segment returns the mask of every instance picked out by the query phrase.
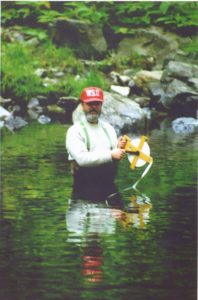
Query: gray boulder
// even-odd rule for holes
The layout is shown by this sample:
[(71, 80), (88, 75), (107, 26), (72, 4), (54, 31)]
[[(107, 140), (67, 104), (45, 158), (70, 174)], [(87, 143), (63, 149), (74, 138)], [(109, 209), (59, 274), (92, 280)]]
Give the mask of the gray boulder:
[(14, 131), (19, 129), (27, 125), (28, 124), (23, 118), (19, 116), (14, 116), (13, 115), (9, 116), (9, 117), (5, 119), (5, 127), (9, 129), (11, 132), (15, 132)]
[(134, 30), (134, 34), (129, 37), (125, 37), (119, 44), (117, 50), (118, 54), (122, 56), (131, 57), (136, 57), (136, 55), (144, 57), (149, 57), (151, 56), (156, 58), (157, 69), (161, 69), (162, 66), (166, 57), (176, 53), (179, 48), (178, 36), (171, 33), (167, 33), (160, 28), (154, 26), (147, 28), (141, 28)]
[(186, 63), (173, 61), (170, 61), (167, 65), (163, 73), (161, 80), (161, 87), (163, 88), (163, 92), (161, 95), (159, 102), (175, 116), (188, 116), (195, 117), (198, 103), (198, 83), (197, 79), (198, 75), (198, 66), (193, 64)]
[(67, 123), (71, 123), (72, 121), (72, 114), (74, 110), (75, 110), (79, 103), (77, 98), (75, 97), (67, 96), (69, 97), (64, 96), (62, 97), (60, 97), (57, 103), (57, 105), (63, 109), (64, 109), (65, 113), (65, 120)]
[(169, 82), (173, 79), (171, 78), (176, 78), (184, 81), (190, 78), (197, 78), (198, 76), (198, 66), (193, 64), (186, 63), (179, 61), (170, 61), (165, 68), (162, 75), (161, 81), (164, 82)]
[(35, 118), (36, 120), (43, 111), (43, 109), (40, 105), (40, 103), (38, 99), (39, 98), (31, 98), (27, 106), (27, 112), (30, 118), (34, 120)]
[(172, 128), (175, 133), (193, 133), (198, 131), (198, 120), (194, 118), (188, 118), (182, 117), (184, 118), (179, 118), (175, 119), (172, 123)]
[[(115, 129), (118, 134), (132, 130), (136, 130), (144, 128), (145, 124), (145, 118), (146, 116), (144, 110), (136, 103), (130, 99), (114, 93), (104, 92), (105, 100), (102, 109), (101, 119), (110, 123)], [(83, 112), (80, 104), (73, 113), (73, 122), (79, 121), (82, 116)]]
[(82, 58), (88, 58), (93, 57), (98, 58), (103, 57), (107, 49), (107, 44), (103, 34), (101, 26), (97, 24), (90, 24), (90, 23), (77, 20), (69, 19), (65, 20), (61, 19), (57, 19), (52, 27), (51, 34), (54, 41), (56, 43), (59, 45), (64, 45), (70, 47), (74, 49), (77, 55)]
[(47, 116), (43, 115), (40, 115), (37, 121), (41, 124), (47, 124), (51, 122), (51, 118)]

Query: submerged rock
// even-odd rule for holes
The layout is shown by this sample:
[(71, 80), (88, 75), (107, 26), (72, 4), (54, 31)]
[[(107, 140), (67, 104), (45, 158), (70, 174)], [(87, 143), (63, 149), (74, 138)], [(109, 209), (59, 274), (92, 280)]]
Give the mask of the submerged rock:
[(41, 115), (40, 117), (39, 115), (38, 122), (41, 124), (47, 124), (51, 122), (51, 118), (47, 116), (43, 115)]
[(184, 118), (179, 118), (175, 119), (172, 123), (172, 129), (173, 129), (175, 133), (193, 133), (198, 131), (198, 120), (194, 118), (188, 118), (182, 117)]
[(28, 124), (22, 117), (18, 116), (12, 116), (12, 115), (6, 119), (5, 122), (5, 127), (9, 129), (10, 131), (14, 132), (14, 131), (23, 127), (27, 125)]

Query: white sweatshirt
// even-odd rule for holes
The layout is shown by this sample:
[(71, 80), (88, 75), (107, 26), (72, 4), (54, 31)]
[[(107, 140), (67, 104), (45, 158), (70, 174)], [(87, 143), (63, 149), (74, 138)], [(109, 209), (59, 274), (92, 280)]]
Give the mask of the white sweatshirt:
[[(90, 150), (87, 149), (87, 138), (84, 130), (82, 124), (76, 123), (69, 128), (66, 135), (66, 148), (68, 152), (69, 156), (69, 160), (75, 160), (79, 166), (84, 167), (95, 166), (112, 161), (111, 152), (111, 144), (113, 149), (117, 148), (117, 136), (115, 131), (113, 127), (109, 124), (103, 121), (100, 121), (96, 124), (89, 123), (85, 118), (83, 122), (89, 136), (90, 144)], [(105, 130), (102, 128), (105, 127), (107, 131), (110, 138), (110, 142)]]

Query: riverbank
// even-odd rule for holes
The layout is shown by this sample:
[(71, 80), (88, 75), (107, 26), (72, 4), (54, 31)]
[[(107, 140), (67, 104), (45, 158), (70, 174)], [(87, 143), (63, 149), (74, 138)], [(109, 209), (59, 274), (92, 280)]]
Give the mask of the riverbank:
[[(2, 48), (2, 93), (0, 115), (0, 126), (8, 129), (13, 132), (35, 120), (42, 124), (50, 122), (58, 122), (70, 124), (79, 117), (78, 97), (83, 87), (92, 85), (101, 87), (105, 92), (106, 103), (101, 117), (108, 120), (116, 129), (118, 133), (132, 130), (136, 132), (145, 130), (146, 126), (158, 126), (161, 121), (167, 118), (174, 122), (181, 124), (180, 130), (187, 128), (191, 132), (197, 131), (198, 75), (196, 37), (188, 25), (184, 24), (188, 37), (183, 31), (175, 30), (171, 32), (167, 26), (156, 26), (155, 20), (146, 26), (137, 25), (133, 31), (129, 25), (125, 29), (119, 24), (117, 31), (105, 23), (88, 22), (83, 19), (61, 18), (59, 11), (50, 22), (42, 26), (38, 15), (30, 26), (28, 17), (22, 25), (17, 18), (11, 22), (8, 18), (5, 11), (3, 15)], [(41, 14), (49, 14), (52, 6), (42, 8)], [(10, 10), (21, 13), (21, 7), (17, 6)], [(35, 3), (33, 9), (37, 8)], [(120, 5), (115, 9), (120, 9)], [(140, 5), (142, 9), (147, 9)], [(62, 14), (67, 13), (63, 10)]]

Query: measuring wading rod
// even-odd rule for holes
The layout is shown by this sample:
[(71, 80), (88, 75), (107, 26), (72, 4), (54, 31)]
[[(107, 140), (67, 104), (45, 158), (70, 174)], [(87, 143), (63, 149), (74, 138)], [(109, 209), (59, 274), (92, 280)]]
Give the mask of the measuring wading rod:
[[(153, 162), (153, 158), (150, 155), (150, 149), (148, 143), (147, 144), (148, 139), (146, 136), (142, 136), (139, 138), (130, 139), (127, 135), (122, 136), (126, 141), (125, 150), (128, 155), (128, 159), (130, 163), (130, 168), (133, 170), (138, 167), (140, 167), (148, 163), (148, 165), (140, 177), (133, 185), (126, 188), (121, 191), (124, 191), (134, 189), (136, 190), (136, 188), (139, 183), (148, 172), (151, 167)], [(114, 194), (109, 195), (108, 198), (113, 196), (118, 193), (114, 193)]]

